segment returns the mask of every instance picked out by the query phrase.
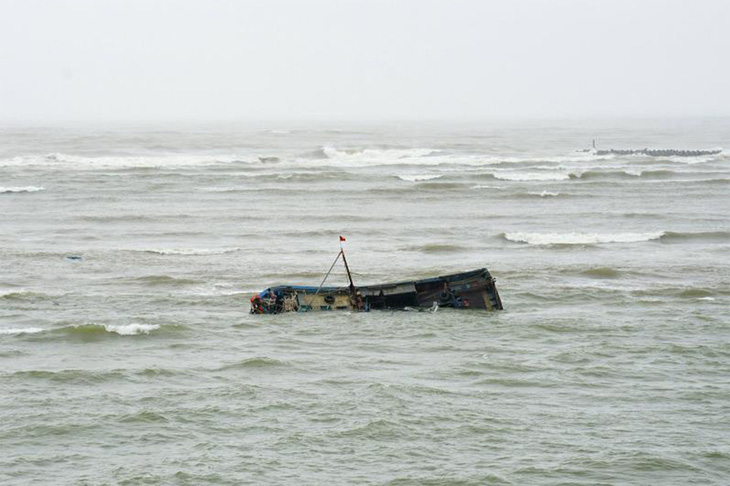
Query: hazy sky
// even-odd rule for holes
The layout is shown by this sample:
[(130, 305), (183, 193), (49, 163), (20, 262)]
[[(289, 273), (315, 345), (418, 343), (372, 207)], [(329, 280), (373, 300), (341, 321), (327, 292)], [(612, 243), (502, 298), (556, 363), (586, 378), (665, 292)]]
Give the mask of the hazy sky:
[(465, 120), (534, 117), (730, 115), (730, 0), (440, 0), (196, 0), (0, 0), (0, 120), (58, 121), (69, 120), (411, 120), (428, 119)]

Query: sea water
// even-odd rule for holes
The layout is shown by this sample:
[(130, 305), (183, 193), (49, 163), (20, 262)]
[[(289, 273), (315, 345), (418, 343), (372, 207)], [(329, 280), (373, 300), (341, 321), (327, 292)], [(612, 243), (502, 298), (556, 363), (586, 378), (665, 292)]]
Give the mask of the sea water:
[[(379, 125), (336, 123), (67, 126), (4, 126), (0, 131), (0, 483), (6, 484), (729, 484), (730, 457), (730, 119), (511, 122), (474, 124), (394, 123)], [(356, 285), (409, 280), (487, 267), (497, 279), (505, 311), (319, 313), (249, 316), (249, 297), (272, 284), (318, 284), (337, 253), (341, 234)], [(599, 156), (580, 151), (595, 140), (600, 148), (724, 149), (720, 154), (700, 157)], [(337, 266), (327, 284), (346, 285), (345, 269)]]

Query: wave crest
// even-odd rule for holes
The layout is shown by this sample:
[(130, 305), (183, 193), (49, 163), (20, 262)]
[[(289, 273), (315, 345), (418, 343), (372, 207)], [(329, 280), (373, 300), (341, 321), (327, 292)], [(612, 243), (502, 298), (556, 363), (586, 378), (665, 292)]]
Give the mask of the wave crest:
[[(53, 328), (14, 328), (0, 329), (0, 335), (33, 335), (32, 339), (48, 339), (69, 338), (87, 340), (96, 340), (103, 337), (112, 335), (125, 336), (148, 335), (155, 331), (163, 330), (163, 326), (159, 324), (146, 324), (140, 323), (118, 324), (105, 324), (107, 325), (88, 323), (90, 324), (76, 324)], [(165, 328), (170, 329), (170, 326), (164, 326)], [(178, 326), (171, 326), (174, 328), (180, 327)]]
[(709, 241), (730, 242), (730, 232), (726, 231), (706, 232), (697, 232), (693, 233), (689, 232), (670, 232), (666, 232), (662, 240), (671, 241), (683, 241), (700, 240)]
[(0, 335), (11, 335), (30, 334), (34, 334), (39, 333), (45, 330), (41, 328), (7, 328), (5, 329), (0, 329)]
[(520, 182), (533, 181), (562, 181), (570, 179), (570, 175), (566, 173), (529, 172), (499, 172), (492, 175), (497, 179)]
[(402, 174), (397, 176), (398, 179), (409, 182), (419, 182), (432, 180), (437, 179), (442, 177), (442, 175), (436, 174)]
[(37, 192), (45, 190), (44, 187), (38, 186), (16, 186), (6, 187), (0, 186), (0, 194), (11, 193), (28, 193)]
[(265, 357), (253, 357), (221, 367), (219, 371), (238, 369), (247, 369), (270, 368), (287, 367), (288, 363), (273, 358)]
[(571, 179), (589, 180), (602, 179), (635, 179), (639, 178), (650, 179), (664, 179), (671, 178), (679, 173), (675, 171), (666, 169), (655, 169), (651, 170), (634, 168), (636, 169), (614, 170), (604, 170), (594, 169), (569, 174)]
[(121, 325), (105, 325), (104, 329), (108, 332), (114, 333), (125, 336), (143, 334), (150, 334), (152, 331), (160, 329), (161, 326), (156, 324), (145, 324), (131, 323), (133, 324)]
[(586, 245), (608, 243), (630, 243), (650, 241), (661, 239), (665, 234), (665, 232), (635, 233), (600, 234), (596, 233), (540, 233), (514, 232), (501, 235), (507, 240), (519, 243), (526, 243), (530, 245)]

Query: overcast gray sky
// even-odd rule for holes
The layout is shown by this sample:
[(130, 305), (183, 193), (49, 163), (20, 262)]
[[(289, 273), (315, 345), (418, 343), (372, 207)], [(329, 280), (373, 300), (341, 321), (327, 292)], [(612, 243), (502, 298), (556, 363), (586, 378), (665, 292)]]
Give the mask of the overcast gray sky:
[(120, 120), (469, 120), (534, 117), (675, 116), (730, 116), (730, 0), (440, 0), (238, 0), (0, 0), (0, 119), (7, 121)]

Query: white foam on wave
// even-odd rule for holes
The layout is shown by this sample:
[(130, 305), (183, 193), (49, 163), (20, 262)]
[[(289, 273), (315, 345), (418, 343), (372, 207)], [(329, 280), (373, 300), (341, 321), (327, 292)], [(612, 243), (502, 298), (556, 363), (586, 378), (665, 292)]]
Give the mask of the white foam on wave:
[(401, 158), (422, 157), (430, 155), (438, 151), (436, 149), (428, 148), (387, 149), (363, 149), (341, 150), (331, 146), (326, 146), (321, 149), (330, 159), (339, 158), (360, 158), (364, 157), (369, 158)]
[(529, 157), (491, 155), (484, 158), (483, 160), (488, 163), (502, 163), (527, 164), (531, 163), (540, 164), (565, 164), (607, 161), (613, 160), (616, 156), (612, 155), (599, 155), (587, 153), (579, 153), (581, 154), (559, 155), (533, 156)]
[[(456, 153), (450, 154), (438, 149), (431, 148), (363, 149), (344, 150), (329, 146), (324, 146), (321, 151), (330, 159), (344, 160), (363, 159), (377, 160), (382, 159), (405, 159), (417, 159), (418, 164), (432, 165), (452, 162), (468, 166), (476, 165), (480, 166), (498, 164), (522, 164), (526, 163), (547, 164), (579, 163), (610, 160), (614, 159), (614, 155), (598, 155), (586, 153), (563, 155), (551, 155), (526, 157), (522, 156), (491, 154), (460, 154)], [(559, 167), (540, 165), (539, 168), (547, 168), (554, 169)]]
[(497, 185), (488, 185), (483, 184), (479, 185), (475, 185), (470, 188), (472, 189), (502, 189), (502, 187)]
[(116, 333), (120, 335), (129, 335), (148, 334), (152, 331), (159, 329), (161, 325), (153, 324), (145, 324), (131, 323), (133, 324), (121, 325), (105, 325), (104, 328), (108, 332)]
[[(407, 148), (375, 149), (371, 148), (359, 149), (340, 149), (330, 146), (326, 146), (321, 149), (326, 159), (299, 159), (294, 162), (300, 167), (320, 167), (324, 166), (347, 167), (362, 167), (392, 165), (409, 165), (432, 166), (447, 163), (452, 160), (451, 156), (440, 156), (438, 150), (430, 148)], [(469, 164), (464, 156), (458, 158), (463, 165)]]
[(18, 186), (6, 187), (0, 186), (0, 193), (29, 193), (43, 191), (45, 187), (33, 186), (24, 186), (22, 187)]
[(718, 155), (725, 155), (727, 154), (723, 152), (723, 153), (716, 155), (690, 156), (692, 157), (680, 156), (671, 156), (666, 158), (675, 163), (680, 163), (688, 165), (693, 165), (706, 163), (711, 162), (717, 160)]
[(51, 292), (47, 291), (43, 292), (35, 289), (21, 288), (16, 288), (12, 289), (0, 289), (0, 298), (6, 298), (10, 297), (21, 298), (27, 298), (31, 299), (35, 298), (40, 299), (50, 299), (56, 297), (62, 297), (67, 294), (63, 292)]
[(45, 330), (41, 328), (9, 328), (7, 329), (0, 329), (0, 335), (9, 335), (28, 334), (32, 334), (39, 333)]
[(416, 182), (427, 181), (437, 179), (442, 177), (442, 175), (436, 174), (401, 174), (396, 176), (403, 181), (412, 182)]
[(313, 159), (305, 157), (297, 158), (286, 162), (299, 168), (308, 168), (329, 167), (346, 168), (373, 167), (395, 165), (403, 165), (427, 167), (450, 165), (457, 166), (461, 169), (465, 167), (477, 167), (487, 165), (491, 162), (486, 161), (484, 156), (473, 154), (451, 154), (432, 148), (401, 148), (379, 149), (370, 148), (360, 149), (340, 149), (332, 147), (324, 147), (320, 150), (325, 157)]
[(543, 197), (555, 197), (560, 195), (560, 193), (558, 192), (553, 192), (545, 190), (541, 191), (543, 192), (528, 192), (528, 194)]
[(205, 166), (234, 163), (253, 163), (253, 157), (247, 162), (235, 156), (187, 155), (124, 156), (111, 156), (89, 157), (58, 153), (43, 155), (21, 156), (5, 159), (0, 159), (0, 167), (20, 166), (24, 167), (31, 166), (51, 166), (82, 170), (97, 169), (140, 168), (155, 168), (199, 166)]
[(642, 242), (660, 239), (666, 233), (662, 232), (639, 233), (597, 234), (599, 233), (537, 233), (516, 232), (512, 233), (507, 233), (503, 236), (509, 240), (514, 242), (525, 243), (532, 245), (582, 245), (608, 243), (629, 243)]
[(700, 297), (696, 300), (705, 301), (714, 301), (717, 300), (713, 297)]
[(512, 181), (561, 181), (570, 179), (570, 175), (567, 173), (557, 173), (535, 172), (494, 172), (494, 177), (498, 179)]
[[(367, 148), (349, 149), (325, 146), (320, 151), (326, 158), (289, 157), (284, 154), (273, 154), (280, 158), (284, 167), (363, 167), (389, 165), (442, 166), (481, 167), (497, 164), (511, 164), (536, 163), (540, 167), (550, 168), (544, 164), (578, 163), (590, 161), (611, 159), (611, 156), (574, 155), (564, 156), (524, 157), (493, 154), (475, 154), (453, 153), (433, 148)], [(227, 154), (165, 154), (143, 155), (112, 155), (92, 157), (60, 153), (54, 153), (43, 155), (19, 156), (0, 160), (0, 167), (11, 166), (51, 166), (82, 170), (137, 168), (170, 168), (240, 164), (244, 167), (249, 166), (261, 166), (261, 154), (255, 151), (245, 153)]]

